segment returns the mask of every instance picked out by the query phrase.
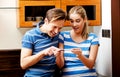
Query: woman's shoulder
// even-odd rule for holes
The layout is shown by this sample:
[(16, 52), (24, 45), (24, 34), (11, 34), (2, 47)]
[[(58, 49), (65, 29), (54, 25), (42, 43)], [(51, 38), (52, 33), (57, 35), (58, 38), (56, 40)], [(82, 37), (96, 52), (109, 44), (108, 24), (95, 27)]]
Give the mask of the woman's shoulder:
[(96, 33), (90, 32), (88, 35), (88, 37), (98, 38), (98, 35), (94, 34)]
[(64, 34), (70, 34), (70, 31), (62, 31), (59, 33)]
[(88, 40), (92, 41), (93, 46), (94, 45), (99, 44), (97, 45), (101, 44), (99, 42), (99, 37), (94, 33), (89, 33)]
[(60, 36), (67, 38), (70, 38), (70, 31), (62, 31), (60, 34)]
[(91, 32), (87, 35), (92, 36), (97, 36), (95, 33)]

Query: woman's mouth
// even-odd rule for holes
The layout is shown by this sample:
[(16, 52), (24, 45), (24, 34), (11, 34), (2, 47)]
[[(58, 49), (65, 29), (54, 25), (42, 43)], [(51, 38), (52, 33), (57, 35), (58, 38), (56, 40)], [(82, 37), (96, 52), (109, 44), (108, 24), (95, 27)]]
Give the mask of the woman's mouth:
[(80, 28), (74, 27), (73, 28), (74, 30), (78, 30)]

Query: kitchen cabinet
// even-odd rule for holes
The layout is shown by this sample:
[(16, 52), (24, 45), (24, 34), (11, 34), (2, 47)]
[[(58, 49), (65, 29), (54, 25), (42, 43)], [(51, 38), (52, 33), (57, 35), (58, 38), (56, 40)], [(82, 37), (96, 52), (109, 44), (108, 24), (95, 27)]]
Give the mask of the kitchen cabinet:
[[(70, 8), (76, 5), (80, 5), (84, 7), (87, 13), (88, 18), (88, 22), (89, 26), (100, 26), (101, 24), (101, 1), (99, 0), (61, 0), (61, 8), (67, 12), (71, 9)], [(66, 21), (65, 25), (69, 25), (69, 21), (67, 19), (67, 23)]]
[[(47, 10), (55, 7), (56, 8), (60, 8), (67, 12), (71, 9), (70, 8), (76, 5), (80, 5), (84, 7), (86, 9), (88, 17), (89, 22), (89, 26), (100, 26), (101, 24), (101, 1), (99, 0), (19, 0), (19, 8), (20, 6), (19, 13), (19, 23), (18, 27), (23, 28), (34, 27), (38, 21), (41, 21), (39, 20), (44, 19), (45, 15)], [(69, 26), (70, 24), (69, 25), (69, 20), (67, 20), (64, 25), (65, 26)]]
[(48, 9), (56, 7), (56, 8), (60, 8), (60, 1), (58, 0), (20, 0), (19, 3), (19, 8), (20, 6), (19, 13), (19, 23), (20, 23), (18, 27), (22, 28), (33, 27), (35, 26), (38, 21), (39, 20), (43, 19), (44, 15), (45, 17), (46, 12)]

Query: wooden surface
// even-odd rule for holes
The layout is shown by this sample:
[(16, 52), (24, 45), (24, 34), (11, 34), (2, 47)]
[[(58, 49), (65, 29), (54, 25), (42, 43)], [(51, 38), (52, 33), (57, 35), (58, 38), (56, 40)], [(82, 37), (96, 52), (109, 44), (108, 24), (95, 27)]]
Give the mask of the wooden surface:
[(20, 64), (20, 51), (22, 50), (18, 49), (9, 49), (11, 50), (8, 49), (6, 50), (0, 50), (0, 77), (23, 77), (24, 74), (24, 70), (21, 69)]
[(120, 71), (119, 73), (120, 69), (120, 48), (119, 50), (120, 46), (120, 0), (111, 0), (111, 4), (112, 8), (111, 6), (112, 10), (112, 14), (111, 12), (112, 16), (111, 19), (112, 17), (112, 23), (111, 21), (112, 25), (112, 32), (111, 30), (112, 34), (112, 77), (120, 77)]
[[(92, 5), (96, 6), (95, 15), (96, 16), (95, 20), (89, 20), (89, 26), (101, 26), (102, 23), (101, 18), (102, 20), (101, 15), (101, 0), (19, 0), (19, 6), (20, 8), (18, 12), (19, 16), (19, 20), (20, 24), (16, 27), (23, 28), (27, 28), (34, 27), (33, 24), (37, 21), (25, 21), (25, 6), (48, 6), (52, 5), (53, 7), (53, 4), (56, 8), (60, 8), (64, 10), (65, 12), (66, 10), (66, 6), (71, 5), (84, 5), (82, 6), (87, 5)], [(70, 24), (68, 20), (67, 20), (64, 25), (65, 26), (70, 26)]]

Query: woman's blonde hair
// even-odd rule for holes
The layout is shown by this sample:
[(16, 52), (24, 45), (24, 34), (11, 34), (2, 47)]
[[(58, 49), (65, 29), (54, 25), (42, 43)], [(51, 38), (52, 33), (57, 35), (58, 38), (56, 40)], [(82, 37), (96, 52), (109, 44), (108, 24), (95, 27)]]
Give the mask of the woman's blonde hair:
[(78, 14), (84, 19), (86, 19), (86, 22), (85, 23), (81, 34), (83, 39), (87, 39), (88, 35), (88, 28), (87, 15), (85, 9), (81, 6), (75, 6), (71, 8), (69, 12), (69, 17), (70, 15), (70, 14), (74, 13)]

